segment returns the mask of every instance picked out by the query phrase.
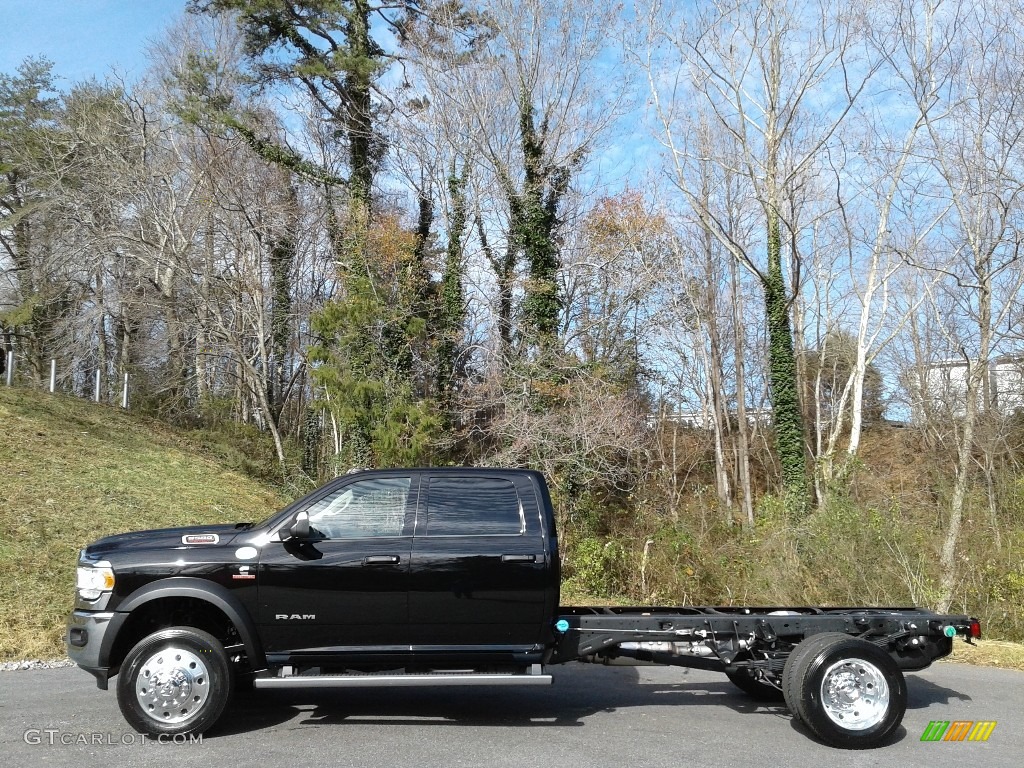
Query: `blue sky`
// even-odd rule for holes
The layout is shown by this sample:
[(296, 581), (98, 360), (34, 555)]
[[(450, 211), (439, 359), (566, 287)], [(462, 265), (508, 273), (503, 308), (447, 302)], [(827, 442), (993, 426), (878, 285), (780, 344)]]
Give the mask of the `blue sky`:
[(94, 76), (101, 80), (115, 69), (132, 80), (138, 78), (146, 67), (145, 51), (150, 42), (160, 38), (164, 29), (184, 12), (186, 0), (0, 0), (0, 72), (11, 74), (27, 56), (44, 56), (55, 63), (54, 72), (59, 87)]

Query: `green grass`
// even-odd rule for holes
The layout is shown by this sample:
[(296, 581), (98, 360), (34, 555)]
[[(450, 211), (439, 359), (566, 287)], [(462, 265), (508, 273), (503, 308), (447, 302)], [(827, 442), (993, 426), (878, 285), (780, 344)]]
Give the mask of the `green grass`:
[(955, 662), (966, 663), (981, 666), (991, 666), (1024, 671), (1024, 645), (1018, 643), (996, 640), (981, 640), (972, 646), (958, 641), (954, 643), (953, 654), (945, 660)]
[(0, 388), (0, 587), (0, 660), (63, 656), (63, 625), (72, 606), (75, 564), (78, 550), (99, 537), (124, 531), (195, 524), (259, 520), (286, 502), (279, 492), (223, 465), (215, 456), (194, 452), (195, 441), (162, 423), (71, 397)]

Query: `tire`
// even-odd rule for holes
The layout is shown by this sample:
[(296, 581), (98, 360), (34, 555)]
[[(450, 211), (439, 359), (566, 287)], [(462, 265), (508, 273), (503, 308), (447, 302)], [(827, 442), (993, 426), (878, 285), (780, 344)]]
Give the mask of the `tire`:
[(782, 677), (782, 687), (784, 700), (794, 719), (798, 721), (802, 719), (797, 707), (797, 702), (799, 698), (799, 681), (809, 660), (825, 645), (849, 637), (843, 633), (827, 632), (810, 636), (798, 644), (791, 653), (785, 664)]
[[(122, 665), (117, 684), (118, 705), (127, 722), (137, 731), (154, 737), (203, 733), (217, 721), (223, 712), (232, 691), (232, 675), (229, 661), (221, 643), (204, 631), (188, 627), (176, 627), (162, 630), (145, 637), (130, 651)], [(149, 684), (155, 680), (159, 687)]]
[(820, 633), (800, 643), (788, 659), (783, 675), (783, 690), (787, 704), (796, 719), (803, 722), (817, 737), (831, 746), (848, 749), (872, 748), (884, 742), (902, 722), (907, 703), (906, 686), (902, 672), (886, 651), (871, 642), (839, 633)]
[(726, 671), (727, 678), (738, 688), (755, 700), (765, 702), (777, 702), (785, 700), (782, 691), (769, 683), (756, 678), (752, 670), (745, 668), (739, 668)]

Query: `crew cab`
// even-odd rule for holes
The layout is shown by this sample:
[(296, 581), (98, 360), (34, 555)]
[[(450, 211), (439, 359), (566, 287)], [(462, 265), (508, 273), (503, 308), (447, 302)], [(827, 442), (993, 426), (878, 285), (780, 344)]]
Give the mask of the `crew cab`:
[(78, 563), (76, 603), (67, 625), (68, 655), (105, 689), (114, 676), (120, 710), (134, 729), (153, 735), (200, 733), (214, 725), (238, 689), (429, 685), (548, 685), (552, 665), (582, 661), (668, 664), (718, 670), (753, 697), (780, 700), (820, 739), (837, 747), (860, 748), (881, 745), (900, 724), (907, 704), (904, 671), (920, 670), (949, 653), (956, 635), (970, 642), (981, 635), (978, 620), (900, 607), (559, 607), (560, 561), (554, 514), (544, 477), (530, 469), (422, 468), (359, 471), (338, 478), (259, 523), (133, 532), (101, 539), (82, 550)]

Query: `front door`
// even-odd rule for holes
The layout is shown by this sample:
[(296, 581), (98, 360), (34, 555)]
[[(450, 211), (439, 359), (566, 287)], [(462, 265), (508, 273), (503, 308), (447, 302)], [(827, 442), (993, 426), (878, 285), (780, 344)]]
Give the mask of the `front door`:
[(408, 585), (416, 495), (414, 478), (408, 473), (340, 481), (303, 508), (309, 514), (311, 537), (303, 542), (271, 542), (263, 546), (258, 573), (259, 621), (267, 652), (293, 652), (296, 661), (351, 653), (359, 656), (401, 654), (408, 649)]

